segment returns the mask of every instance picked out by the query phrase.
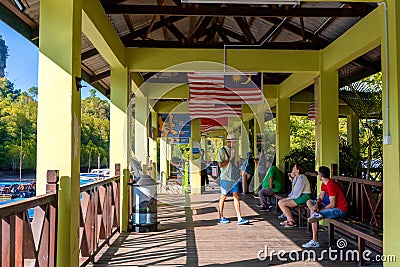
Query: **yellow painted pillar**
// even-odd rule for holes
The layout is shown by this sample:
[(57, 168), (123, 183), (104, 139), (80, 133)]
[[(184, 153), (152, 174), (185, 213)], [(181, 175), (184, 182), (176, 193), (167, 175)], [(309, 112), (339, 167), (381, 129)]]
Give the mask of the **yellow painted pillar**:
[(148, 137), (147, 133), (148, 133), (147, 127), (148, 117), (150, 115), (149, 111), (148, 98), (144, 96), (137, 94), (135, 100), (135, 154), (138, 160), (141, 162), (142, 166), (144, 165), (148, 166)]
[(151, 166), (149, 161), (149, 167), (151, 167), (152, 173), (151, 171), (151, 175), (155, 180), (157, 177), (157, 128), (158, 130), (157, 123), (157, 113), (152, 111), (151, 114), (151, 131), (151, 135), (149, 139), (149, 158), (151, 161)]
[(316, 167), (323, 165), (330, 167), (332, 163), (339, 164), (339, 145), (338, 108), (339, 104), (338, 76), (338, 71), (321, 71), (320, 76), (316, 79), (315, 88), (315, 102), (317, 106), (316, 130)]
[(201, 192), (201, 166), (200, 153), (194, 154), (193, 152), (194, 144), (196, 143), (200, 143), (201, 139), (201, 120), (199, 119), (195, 119), (191, 121), (191, 128), (190, 151), (190, 175), (191, 193), (194, 194), (200, 194)]
[(129, 168), (131, 153), (130, 124), (131, 126), (130, 117), (131, 111), (129, 103), (129, 98), (130, 94), (128, 72), (127, 68), (111, 68), (111, 83), (110, 106), (110, 170), (113, 175), (115, 172), (115, 164), (119, 163), (121, 168), (120, 195), (120, 223), (121, 231), (127, 232), (128, 220), (128, 202), (129, 198), (128, 193)]
[(241, 123), (241, 134), (238, 144), (239, 142), (239, 154), (241, 158), (246, 158), (247, 154), (250, 150), (249, 135), (249, 121), (248, 121)]
[(276, 107), (276, 163), (278, 168), (283, 172), (285, 171), (285, 165), (283, 161), (284, 156), (286, 156), (290, 151), (290, 98), (282, 98), (277, 101)]
[[(383, 168), (384, 178), (383, 213), (383, 255), (395, 255), (398, 262), (385, 262), (383, 266), (397, 266), (400, 259), (400, 229), (397, 224), (400, 219), (400, 215), (397, 211), (400, 201), (400, 120), (399, 116), (400, 112), (400, 97), (399, 93), (400, 83), (400, 49), (399, 45), (400, 35), (400, 3), (396, 0), (387, 0), (388, 14), (388, 58), (385, 57), (386, 51), (386, 42), (383, 38), (382, 47), (382, 62), (383, 78), (387, 75), (389, 80), (387, 84), (384, 78), (383, 103), (384, 135), (390, 135), (390, 140), (384, 140), (383, 152), (384, 164)], [(386, 68), (386, 60), (388, 60), (387, 64), (389, 69)], [(386, 99), (388, 99), (388, 105), (386, 105)], [(386, 126), (388, 126), (388, 132), (386, 132)], [(388, 91), (385, 87), (388, 86)]]
[(168, 151), (167, 142), (167, 138), (162, 138), (158, 139), (160, 140), (160, 170), (159, 170), (162, 183), (163, 186), (165, 187), (167, 183), (168, 175), (168, 162), (167, 157)]
[(352, 145), (352, 152), (354, 156), (359, 155), (360, 151), (359, 134), (359, 117), (354, 111), (350, 110), (350, 114), (348, 115), (347, 116), (347, 140), (349, 145)]
[(60, 178), (57, 237), (57, 266), (79, 266), (79, 226), (80, 202), (79, 198), (80, 190), (80, 126), (81, 122), (80, 93), (76, 85), (76, 78), (81, 76), (81, 40), (82, 0), (42, 0), (40, 4), (40, 17), (39, 66), (38, 85), (39, 91), (38, 100), (37, 139), (37, 194), (43, 194), (46, 190), (46, 170), (59, 170)]
[[(264, 130), (264, 122), (265, 120), (264, 115), (264, 111), (266, 108), (262, 105), (254, 105), (254, 107), (252, 109), (254, 113), (254, 134), (253, 153), (254, 157), (258, 156), (257, 155), (258, 144), (257, 143), (258, 138), (257, 138), (259, 135), (262, 139), (262, 134)], [(261, 148), (261, 143), (260, 146)]]

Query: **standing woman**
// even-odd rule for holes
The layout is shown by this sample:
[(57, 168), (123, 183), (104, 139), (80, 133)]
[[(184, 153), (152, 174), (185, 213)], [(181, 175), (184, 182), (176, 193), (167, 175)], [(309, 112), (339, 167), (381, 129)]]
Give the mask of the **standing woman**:
[(295, 164), (292, 169), (291, 175), (295, 177), (292, 182), (292, 190), (288, 196), (289, 197), (279, 200), (278, 204), (283, 213), (286, 215), (287, 220), (280, 223), (286, 228), (290, 228), (296, 226), (293, 216), (290, 209), (299, 205), (306, 204), (307, 200), (311, 199), (311, 189), (308, 178), (304, 175), (305, 171), (304, 165), (300, 164)]
[(242, 166), (243, 166), (242, 171), (242, 194), (248, 194), (249, 192), (249, 185), (254, 174), (254, 170), (255, 166), (253, 154), (251, 152), (247, 152), (247, 157), (244, 162)]

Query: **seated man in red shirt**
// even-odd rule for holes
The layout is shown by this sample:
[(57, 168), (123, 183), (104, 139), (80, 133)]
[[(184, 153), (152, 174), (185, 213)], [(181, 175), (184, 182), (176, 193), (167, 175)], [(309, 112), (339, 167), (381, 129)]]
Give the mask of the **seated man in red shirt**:
[[(317, 200), (308, 200), (306, 203), (311, 212), (310, 218), (308, 218), (308, 222), (312, 223), (312, 228), (313, 238), (308, 242), (302, 245), (302, 247), (307, 248), (314, 248), (319, 247), (318, 238), (318, 221), (319, 221), (325, 218), (338, 218), (343, 217), (346, 213), (348, 209), (348, 204), (346, 199), (339, 185), (334, 181), (330, 179), (330, 169), (325, 166), (319, 167), (318, 176), (322, 183), (321, 188), (321, 192)], [(326, 193), (329, 197), (329, 204), (324, 204), (323, 201)]]

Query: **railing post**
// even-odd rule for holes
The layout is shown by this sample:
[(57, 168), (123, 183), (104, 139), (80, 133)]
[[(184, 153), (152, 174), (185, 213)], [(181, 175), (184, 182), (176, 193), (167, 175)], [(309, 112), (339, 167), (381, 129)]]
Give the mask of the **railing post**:
[(331, 171), (332, 175), (330, 176), (338, 176), (338, 164), (334, 163), (332, 164), (331, 165)]
[(47, 176), (46, 193), (58, 192), (57, 191), (58, 187), (59, 175), (59, 171), (57, 170), (48, 170), (47, 172)]
[(58, 194), (59, 170), (47, 170), (47, 177), (46, 192), (49, 193), (54, 192), (56, 195), (56, 202), (49, 205), (50, 210), (49, 213), (49, 218), (47, 218), (49, 222), (49, 245), (48, 249), (49, 261), (49, 266), (51, 267), (56, 266), (56, 256), (57, 232), (57, 228)]
[(115, 176), (120, 176), (120, 163), (116, 163), (115, 166)]

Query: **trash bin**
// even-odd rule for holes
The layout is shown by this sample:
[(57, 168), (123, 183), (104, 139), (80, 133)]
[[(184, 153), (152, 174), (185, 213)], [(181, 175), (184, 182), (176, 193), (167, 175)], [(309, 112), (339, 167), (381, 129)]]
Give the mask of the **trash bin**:
[(157, 182), (148, 175), (141, 175), (135, 182), (130, 184), (133, 188), (132, 193), (132, 212), (130, 221), (132, 225), (133, 231), (138, 232), (144, 232), (157, 231)]

